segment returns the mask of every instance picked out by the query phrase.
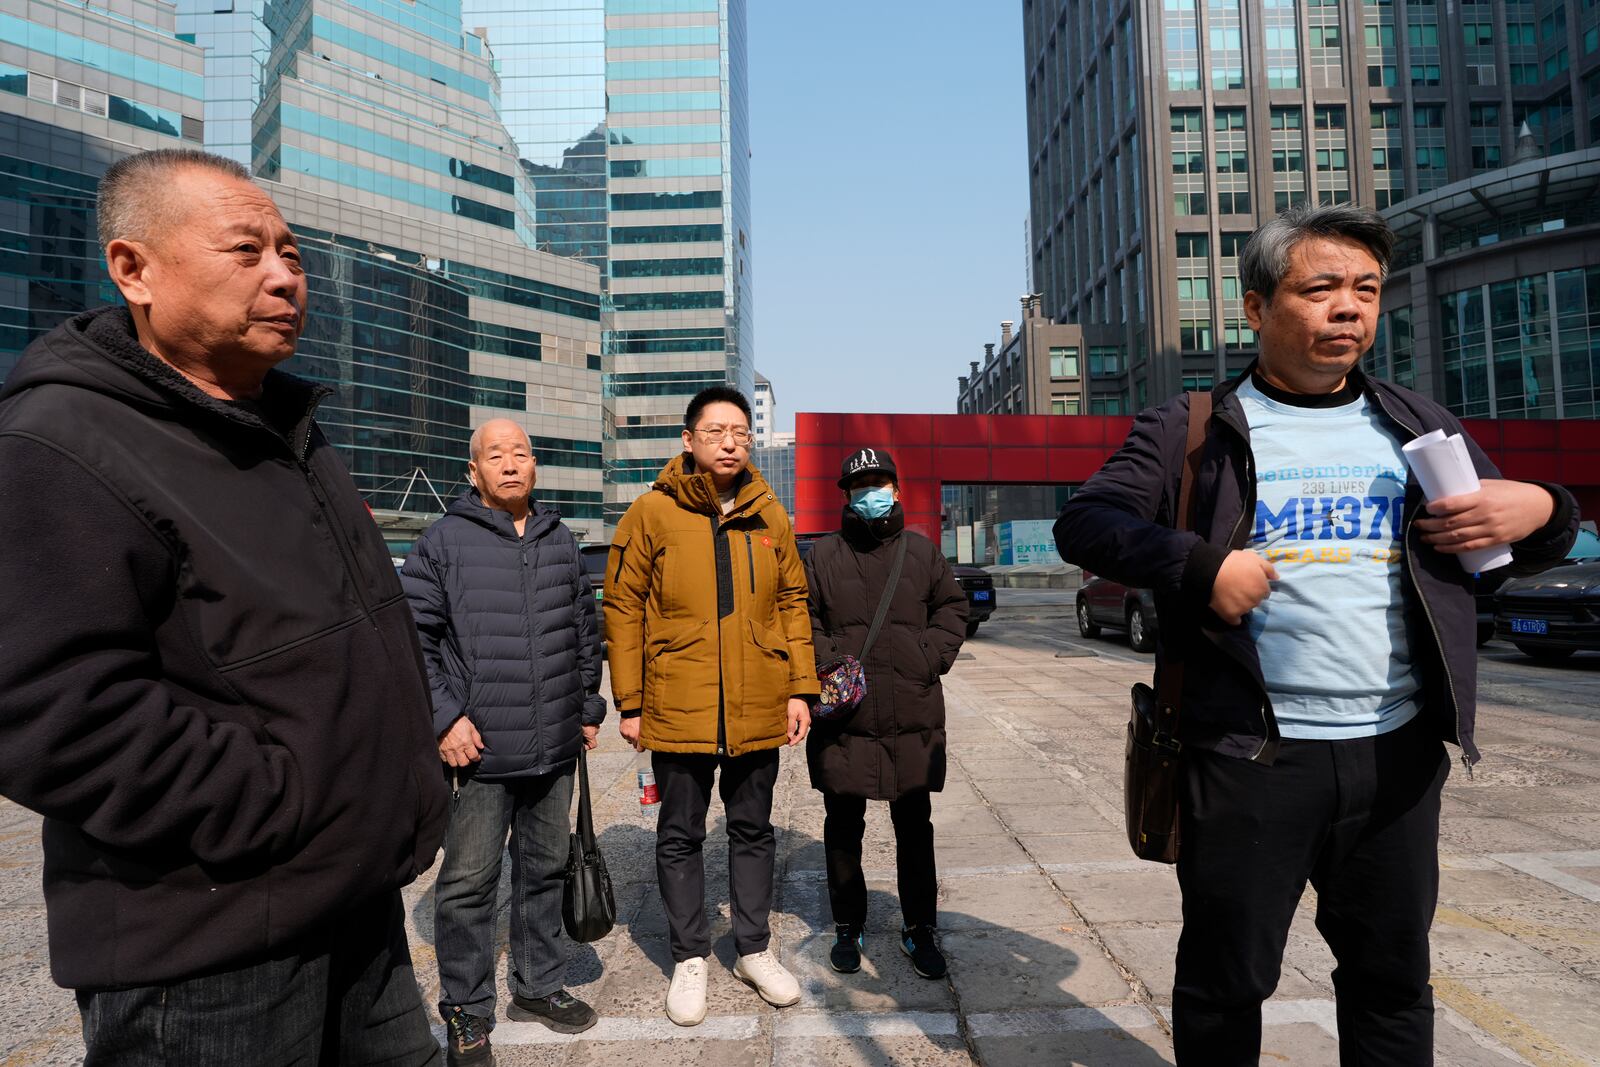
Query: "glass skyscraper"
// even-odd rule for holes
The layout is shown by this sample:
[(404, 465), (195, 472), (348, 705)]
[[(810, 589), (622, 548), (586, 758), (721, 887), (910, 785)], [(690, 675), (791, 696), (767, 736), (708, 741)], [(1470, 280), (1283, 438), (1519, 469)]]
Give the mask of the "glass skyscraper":
[(744, 0), (465, 0), (465, 24), (483, 29), (502, 83), (503, 116), (533, 187), (537, 246), (593, 263), (601, 270), (605, 289), (605, 517), (613, 523), (676, 451), (684, 408), (694, 392), (724, 382), (752, 392), (752, 290)]
[[(1585, 270), (1600, 263), (1586, 211), (1595, 171), (1584, 155), (1600, 145), (1600, 5), (1591, 0), (1515, 0), (1442, 4), (1427, 0), (1102, 0), (1022, 0), (1031, 203), (1029, 232), (1033, 286), (1056, 322), (1118, 328), (1125, 353), (1092, 389), (1092, 398), (1124, 398), (1134, 411), (1181, 389), (1205, 388), (1244, 369), (1258, 352), (1238, 280), (1238, 253), (1255, 225), (1296, 204), (1352, 202), (1385, 210), (1401, 232), (1401, 260), (1386, 289), (1384, 307), (1412, 299), (1416, 305), (1386, 326), (1373, 365), (1394, 368), (1462, 414), (1556, 411), (1552, 397), (1571, 394), (1563, 415), (1591, 410), (1594, 371), (1573, 369), (1557, 390), (1554, 369), (1525, 389), (1509, 369), (1495, 378), (1508, 402), (1489, 405), (1479, 355), (1467, 356), (1459, 383), (1446, 386), (1443, 325), (1455, 311), (1432, 305), (1426, 292), (1466, 292), (1462, 321), (1470, 327), (1475, 285), (1533, 277), (1527, 292), (1558, 291), (1560, 280), (1512, 263), (1561, 246), (1560, 270)], [(1484, 275), (1487, 244), (1514, 238), (1519, 246), (1499, 250), (1506, 277)], [(1432, 274), (1439, 258), (1457, 257), (1449, 276)]]
[(120, 299), (106, 272), (95, 233), (94, 198), (99, 176), (117, 159), (137, 151), (165, 147), (199, 147), (203, 137), (203, 51), (177, 34), (172, 6), (159, 0), (114, 0), (105, 6), (47, 0), (23, 0), (0, 13), (0, 381), (9, 374), (26, 345), (76, 312)]
[[(462, 31), (459, 6), (449, 0), (278, 0), (221, 11), (227, 0), (185, 0), (177, 13), (166, 3), (113, 0), (114, 12), (32, 0), (42, 11), (0, 25), (0, 111), (0, 166), (20, 176), (4, 268), (2, 374), (26, 342), (80, 308), (116, 300), (93, 236), (93, 190), (99, 174), (120, 154), (164, 144), (199, 143), (249, 163), (303, 241), (312, 294), (307, 331), (289, 369), (333, 387), (318, 416), (374, 509), (428, 513), (464, 486), (470, 429), (490, 417), (511, 417), (527, 428), (540, 461), (538, 499), (556, 505), (582, 538), (602, 537), (601, 284), (594, 264), (535, 251), (535, 190), (497, 113), (498, 81), (482, 37)], [(79, 24), (105, 22), (100, 39), (128, 42), (128, 56), (74, 44), (95, 38)], [(23, 254), (50, 240), (49, 254)]]

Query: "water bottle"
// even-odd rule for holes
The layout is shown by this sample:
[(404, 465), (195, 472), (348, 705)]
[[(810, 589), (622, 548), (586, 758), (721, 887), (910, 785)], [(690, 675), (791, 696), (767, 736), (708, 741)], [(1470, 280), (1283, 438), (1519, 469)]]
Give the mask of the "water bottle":
[(646, 769), (638, 771), (638, 783), (640, 791), (639, 804), (644, 808), (652, 807), (660, 803), (660, 797), (653, 770)]

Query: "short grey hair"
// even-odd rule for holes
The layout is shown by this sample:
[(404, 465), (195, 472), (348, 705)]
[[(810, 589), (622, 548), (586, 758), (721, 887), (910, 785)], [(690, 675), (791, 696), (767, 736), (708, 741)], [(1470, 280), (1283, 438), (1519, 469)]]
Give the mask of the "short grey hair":
[(1244, 291), (1256, 291), (1269, 302), (1288, 270), (1292, 250), (1303, 240), (1316, 237), (1347, 238), (1362, 244), (1378, 262), (1380, 280), (1386, 277), (1395, 242), (1394, 233), (1382, 215), (1371, 209), (1348, 204), (1324, 206), (1303, 205), (1294, 207), (1265, 222), (1251, 234), (1239, 256), (1239, 275)]
[(249, 170), (234, 160), (196, 149), (173, 148), (148, 151), (125, 157), (111, 166), (99, 182), (97, 199), (97, 233), (102, 250), (118, 239), (151, 242), (171, 223), (178, 208), (170, 194), (172, 180), (178, 171), (186, 169), (203, 169), (247, 182), (252, 180)]

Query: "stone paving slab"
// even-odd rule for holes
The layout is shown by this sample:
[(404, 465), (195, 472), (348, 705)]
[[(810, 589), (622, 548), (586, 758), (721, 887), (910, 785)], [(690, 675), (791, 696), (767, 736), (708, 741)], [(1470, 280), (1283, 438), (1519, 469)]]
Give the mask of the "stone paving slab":
[[(501, 1022), (494, 1032), (499, 1067), (766, 1065), (809, 1067), (1172, 1063), (1168, 1009), (1181, 902), (1171, 869), (1132, 859), (1120, 831), (1122, 725), (1128, 684), (1148, 676), (1148, 660), (1115, 643), (1070, 641), (1088, 654), (1055, 659), (1071, 620), (990, 622), (946, 681), (951, 761), (948, 788), (936, 800), (942, 938), (952, 966), (947, 981), (919, 979), (899, 949), (893, 834), (884, 805), (870, 805), (863, 855), (870, 889), (867, 952), (861, 973), (838, 976), (826, 962), (833, 935), (823, 871), (822, 808), (798, 751), (784, 753), (774, 811), (779, 843), (773, 947), (802, 982), (802, 1004), (776, 1011), (733, 977), (721, 801), (713, 797), (706, 850), (707, 912), (714, 938), (709, 1017), (700, 1028), (675, 1028), (661, 1012), (671, 960), (654, 872), (654, 812), (638, 806), (633, 771), (647, 764), (608, 731), (591, 760), (597, 827), (616, 885), (620, 924), (608, 939), (570, 951), (568, 987), (601, 1009), (602, 1024), (581, 1038), (553, 1034), (536, 1024)], [(1491, 645), (1484, 660), (1486, 702), (1480, 711), (1480, 743), (1488, 755), (1471, 780), (1456, 765), (1446, 790), (1441, 901), (1434, 936), (1437, 1062), (1447, 1067), (1600, 1064), (1600, 702), (1593, 668), (1546, 673)], [(35, 816), (0, 801), (0, 1005), (0, 1065), (77, 1064), (82, 1054), (73, 999), (48, 981)], [(1293, 922), (1277, 995), (1265, 1007), (1263, 1063), (1337, 1064), (1331, 956), (1312, 923), (1316, 896), (1308, 891)], [(425, 1003), (437, 998), (430, 872), (405, 893), (413, 954)], [(505, 953), (508, 872), (502, 879), (500, 950)], [(502, 1004), (507, 996), (503, 961), (496, 979)]]

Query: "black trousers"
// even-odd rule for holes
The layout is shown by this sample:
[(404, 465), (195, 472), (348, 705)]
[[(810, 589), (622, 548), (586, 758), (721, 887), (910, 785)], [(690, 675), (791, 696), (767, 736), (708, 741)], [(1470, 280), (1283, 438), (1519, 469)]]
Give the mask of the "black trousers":
[(766, 950), (770, 941), (769, 915), (772, 902), (776, 846), (770, 811), (780, 762), (777, 749), (737, 757), (653, 752), (652, 765), (661, 797), (656, 846), (657, 873), (669, 927), (671, 950), (675, 962), (711, 955), (711, 942), (705, 906), (703, 848), (712, 783), (720, 768), (719, 792), (726, 813), (731, 914), (736, 951), (742, 956)]
[[(931, 822), (931, 793), (921, 789), (890, 802), (890, 813), (896, 839), (896, 864), (899, 896), (905, 927), (936, 924), (937, 876), (934, 849), (934, 831)], [(824, 843), (830, 901), (835, 924), (865, 925), (868, 900), (862, 862), (866, 799), (825, 793)]]
[(1179, 1064), (1209, 1067), (1258, 1063), (1261, 1040), (1261, 1005), (1276, 988), (1291, 920), (1308, 879), (1318, 892), (1316, 924), (1338, 962), (1333, 974), (1342, 1066), (1406, 1067), (1433, 1063), (1433, 1005), (1430, 975), (1429, 930), (1437, 903), (1440, 793), (1450, 767), (1446, 752), (1419, 717), (1398, 730), (1375, 738), (1329, 741), (1285, 741), (1273, 766), (1188, 748), (1177, 872), (1184, 900), (1173, 1000), (1175, 1047)]

